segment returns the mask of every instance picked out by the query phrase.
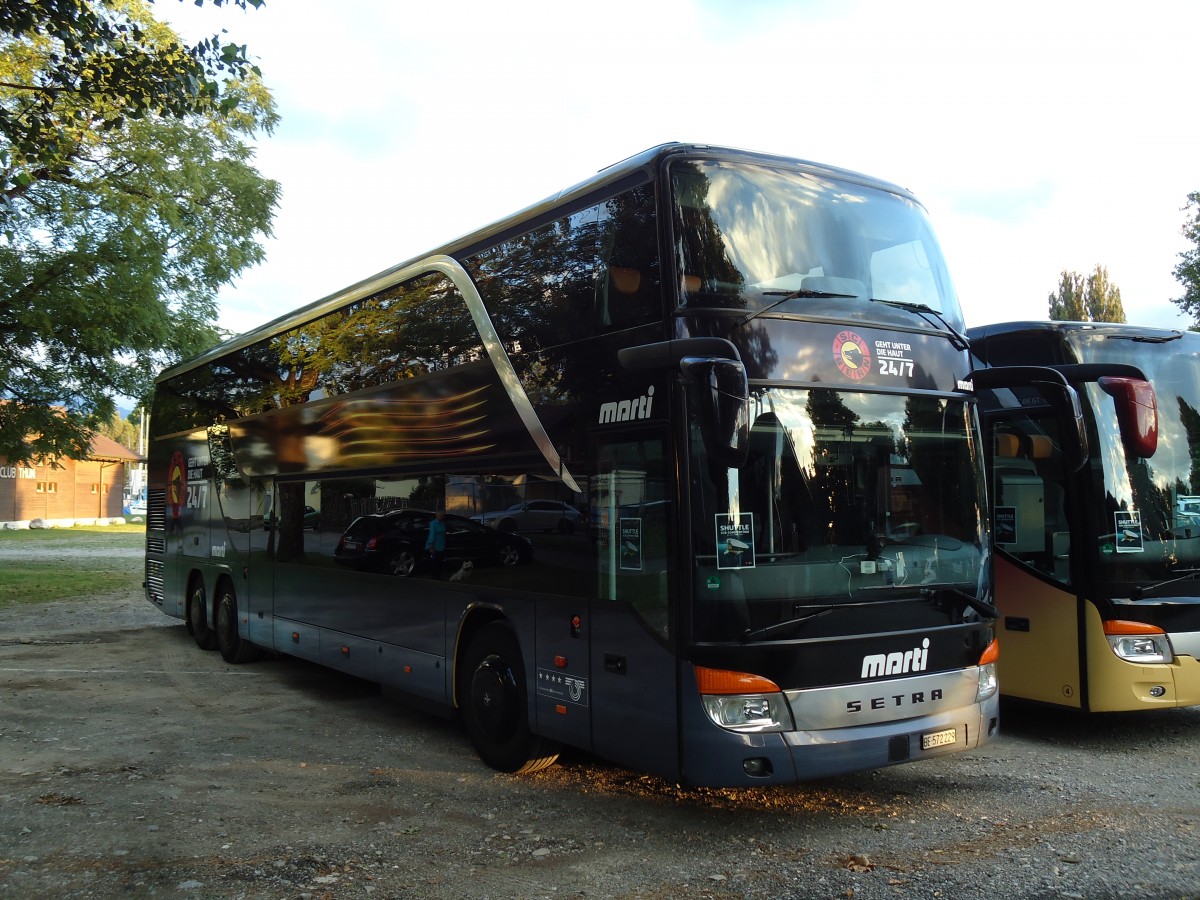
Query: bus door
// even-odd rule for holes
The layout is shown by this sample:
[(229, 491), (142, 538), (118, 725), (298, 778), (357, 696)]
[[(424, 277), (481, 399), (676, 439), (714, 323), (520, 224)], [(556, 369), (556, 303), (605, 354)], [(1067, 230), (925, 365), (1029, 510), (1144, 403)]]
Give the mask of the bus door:
[(600, 433), (593, 442), (592, 451), (596, 466), (589, 482), (589, 530), (595, 552), (597, 587), (591, 615), (591, 690), (594, 751), (609, 760), (670, 776), (678, 773), (677, 677), (668, 599), (674, 587), (670, 572), (674, 488), (669, 475), (664, 427), (635, 430), (623, 426), (620, 436)]
[(982, 411), (991, 480), (992, 541), (995, 546), (995, 604), (1002, 616), (997, 624), (1001, 655), (997, 667), (1002, 695), (1078, 708), (1085, 702), (1084, 674), (1082, 670), (1080, 573), (1073, 565), (1073, 518), (1077, 513), (1073, 493), (1081, 449), (1073, 415), (1063, 414), (1064, 407), (1051, 404), (1045, 384), (1027, 384), (1015, 391), (999, 387), (983, 398)]

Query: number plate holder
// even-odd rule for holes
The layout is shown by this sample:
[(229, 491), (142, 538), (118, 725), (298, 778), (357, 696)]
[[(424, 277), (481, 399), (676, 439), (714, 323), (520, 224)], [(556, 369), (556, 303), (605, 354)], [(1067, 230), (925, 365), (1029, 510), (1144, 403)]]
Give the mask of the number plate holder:
[(935, 748), (954, 744), (957, 740), (957, 734), (956, 727), (935, 732), (924, 734), (921, 737), (921, 750), (930, 750)]

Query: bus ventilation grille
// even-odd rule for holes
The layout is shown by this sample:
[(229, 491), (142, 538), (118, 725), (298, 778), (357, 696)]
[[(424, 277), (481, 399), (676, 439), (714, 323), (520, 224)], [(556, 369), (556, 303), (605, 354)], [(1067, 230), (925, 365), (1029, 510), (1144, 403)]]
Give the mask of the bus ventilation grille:
[(147, 506), (147, 530), (165, 531), (166, 521), (166, 509), (165, 490), (161, 489), (148, 491)]
[(163, 563), (157, 560), (146, 560), (146, 582), (147, 596), (152, 602), (161, 607), (164, 601), (164, 586)]

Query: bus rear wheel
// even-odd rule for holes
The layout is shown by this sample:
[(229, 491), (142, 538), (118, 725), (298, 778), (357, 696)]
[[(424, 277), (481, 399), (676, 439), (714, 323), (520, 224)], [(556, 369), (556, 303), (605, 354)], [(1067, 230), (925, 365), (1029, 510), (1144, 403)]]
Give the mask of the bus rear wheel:
[(198, 577), (192, 582), (187, 607), (187, 630), (192, 636), (197, 646), (206, 651), (217, 648), (216, 635), (209, 623), (207, 598), (202, 580)]
[(484, 626), (472, 637), (463, 656), (459, 688), (460, 706), (465, 729), (477, 753), (486, 764), (499, 771), (520, 774), (536, 772), (553, 764), (559, 755), (559, 744), (531, 733), (529, 726), (525, 674), (518, 643), (511, 629), (502, 622), (493, 622)]
[(216, 643), (224, 660), (234, 665), (253, 661), (258, 655), (258, 648), (240, 635), (238, 629), (238, 610), (236, 596), (231, 585), (223, 584), (218, 591), (216, 615)]

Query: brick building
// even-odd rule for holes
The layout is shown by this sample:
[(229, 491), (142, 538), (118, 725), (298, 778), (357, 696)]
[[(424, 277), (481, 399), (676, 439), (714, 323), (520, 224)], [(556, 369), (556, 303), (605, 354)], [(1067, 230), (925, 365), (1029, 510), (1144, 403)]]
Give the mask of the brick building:
[(48, 525), (70, 525), (102, 519), (113, 519), (122, 516), (123, 497), (129, 466), (144, 461), (142, 457), (105, 436), (97, 434), (93, 437), (90, 454), (86, 460), (61, 459), (36, 465), (13, 465), (0, 456), (0, 526), (26, 526), (35, 519), (41, 519)]

